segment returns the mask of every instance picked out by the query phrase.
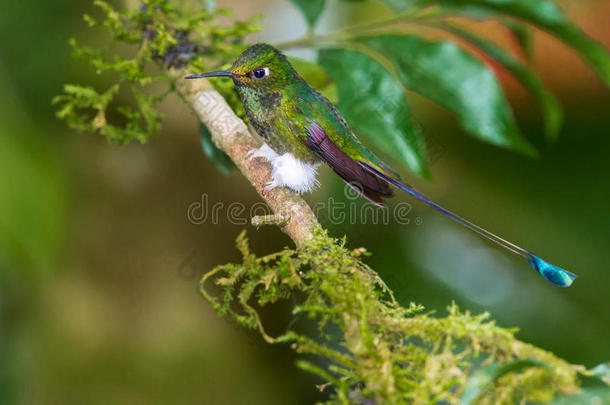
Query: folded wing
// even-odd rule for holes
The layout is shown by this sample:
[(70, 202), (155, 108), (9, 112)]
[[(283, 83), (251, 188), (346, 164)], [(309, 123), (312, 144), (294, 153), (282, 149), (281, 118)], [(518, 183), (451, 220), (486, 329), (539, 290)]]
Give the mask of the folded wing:
[(328, 135), (318, 122), (314, 121), (308, 129), (305, 144), (318, 155), (345, 181), (356, 191), (373, 203), (380, 206), (384, 205), (383, 197), (392, 197), (394, 194), (388, 183), (363, 167), (360, 162), (353, 159), (338, 146)]

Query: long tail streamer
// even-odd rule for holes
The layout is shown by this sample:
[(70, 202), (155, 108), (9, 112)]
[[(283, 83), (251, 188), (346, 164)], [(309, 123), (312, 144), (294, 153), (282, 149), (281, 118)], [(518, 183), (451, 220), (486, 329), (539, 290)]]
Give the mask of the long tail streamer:
[(508, 250), (513, 253), (526, 259), (533, 268), (548, 281), (557, 286), (562, 287), (569, 287), (577, 277), (577, 275), (549, 263), (530, 252), (490, 232), (446, 209), (430, 200), (420, 192), (408, 185), (379, 171), (365, 162), (359, 162), (363, 167), (370, 172), (421, 201), (437, 210), (456, 222), (485, 238)]

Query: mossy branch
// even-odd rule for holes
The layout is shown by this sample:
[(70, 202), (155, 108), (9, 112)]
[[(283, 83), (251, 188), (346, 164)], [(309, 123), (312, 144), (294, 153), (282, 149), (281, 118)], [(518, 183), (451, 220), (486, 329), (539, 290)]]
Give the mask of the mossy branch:
[[(201, 292), (221, 315), (228, 315), (244, 326), (258, 329), (265, 340), (271, 343), (290, 343), (298, 353), (314, 355), (324, 360), (326, 367), (299, 361), (299, 366), (318, 375), (335, 390), (329, 403), (375, 403), (382, 404), (405, 403), (425, 404), (434, 403), (518, 403), (526, 401), (547, 402), (557, 394), (567, 395), (578, 391), (578, 372), (585, 372), (584, 367), (572, 365), (549, 352), (514, 338), (515, 331), (498, 327), (487, 313), (476, 316), (460, 311), (454, 303), (448, 308), (449, 316), (438, 318), (424, 312), (422, 306), (412, 303), (407, 307), (401, 306), (377, 274), (360, 260), (365, 249), (347, 250), (344, 242), (330, 238), (322, 229), (316, 229), (313, 238), (303, 241), (300, 248), (258, 257), (251, 252), (244, 231), (238, 238), (237, 245), (243, 256), (243, 263), (219, 266), (204, 276), (201, 282)], [(311, 336), (311, 328), (301, 327), (296, 323), (284, 334), (272, 338), (266, 331), (255, 308), (290, 297), (305, 297), (293, 310), (294, 317), (304, 314), (316, 323), (318, 332)], [(215, 297), (209, 290), (212, 279), (220, 293)], [(499, 366), (508, 371), (494, 374)], [(472, 401), (463, 402), (466, 392)], [(486, 377), (485, 370), (496, 377)], [(241, 311), (234, 309), (236, 301)]]

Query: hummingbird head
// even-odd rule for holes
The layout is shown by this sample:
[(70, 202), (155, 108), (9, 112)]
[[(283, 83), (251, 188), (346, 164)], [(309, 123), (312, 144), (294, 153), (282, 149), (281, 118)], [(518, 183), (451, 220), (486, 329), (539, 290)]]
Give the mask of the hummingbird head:
[(239, 55), (229, 70), (206, 73), (187, 76), (187, 79), (206, 77), (211, 77), (224, 76), (232, 78), (236, 86), (241, 87), (246, 87), (267, 92), (280, 90), (287, 85), (292, 83), (300, 78), (285, 56), (277, 49), (267, 44), (260, 43), (251, 46)]

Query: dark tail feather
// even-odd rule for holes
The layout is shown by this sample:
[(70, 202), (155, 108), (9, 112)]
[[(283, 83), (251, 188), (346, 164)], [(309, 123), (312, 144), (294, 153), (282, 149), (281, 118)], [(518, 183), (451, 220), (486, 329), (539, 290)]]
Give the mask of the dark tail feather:
[(383, 197), (388, 197), (393, 195), (388, 193), (382, 194), (375, 190), (368, 189), (363, 187), (361, 183), (354, 181), (348, 181), (347, 179), (343, 179), (349, 187), (355, 191), (359, 195), (365, 198), (370, 202), (375, 205), (381, 208), (387, 208)]
[(364, 162), (359, 162), (361, 166), (371, 173), (404, 191), (421, 201), (437, 210), (456, 222), (473, 231), (481, 236), (526, 259), (534, 269), (540, 273), (545, 279), (554, 284), (561, 287), (569, 287), (577, 276), (577, 275), (553, 265), (545, 261), (528, 251), (480, 227), (437, 204), (430, 200), (417, 190), (401, 181), (381, 172), (368, 164)]

